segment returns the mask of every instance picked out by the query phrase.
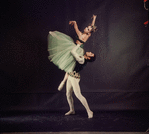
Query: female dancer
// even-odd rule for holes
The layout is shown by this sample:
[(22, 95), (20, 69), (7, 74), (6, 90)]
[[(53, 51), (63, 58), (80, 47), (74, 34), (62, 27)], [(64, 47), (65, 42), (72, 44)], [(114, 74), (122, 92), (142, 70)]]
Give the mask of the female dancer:
[[(63, 70), (66, 72), (65, 76), (58, 89), (60, 91), (64, 85), (64, 84), (67, 79), (66, 93), (67, 99), (70, 109), (71, 110), (64, 115), (66, 115), (75, 114), (73, 101), (72, 94), (73, 90), (76, 96), (81, 102), (85, 108), (87, 112), (88, 116), (88, 118), (92, 118), (93, 117), (93, 113), (90, 109), (86, 100), (82, 95), (80, 89), (79, 83), (80, 79), (80, 75), (79, 73), (87, 63), (87, 62), (91, 62), (95, 60), (96, 56), (92, 53), (90, 52), (86, 52), (86, 53), (83, 57), (84, 50), (81, 48), (83, 43), (85, 43), (91, 35), (92, 32), (95, 32), (96, 28), (95, 25), (94, 27), (96, 17), (94, 14), (93, 17), (92, 25), (85, 28), (83, 33), (82, 34), (78, 28), (76, 21), (70, 21), (69, 24), (73, 25), (78, 37), (76, 43), (77, 45), (74, 44), (72, 39), (68, 36), (64, 34), (57, 31), (51, 32), (49, 32), (48, 46), (48, 50), (50, 54), (49, 59), (62, 70)], [(65, 42), (65, 46), (64, 44)]]
[[(96, 31), (97, 29), (95, 25), (95, 21), (97, 16), (96, 15), (93, 15), (92, 19), (93, 18), (91, 26), (89, 26), (85, 28), (83, 33), (81, 32), (80, 31), (78, 28), (76, 21), (70, 21), (69, 23), (70, 25), (74, 25), (74, 28), (77, 34), (77, 37), (76, 44), (79, 44), (83, 46), (82, 44), (84, 44), (88, 39), (91, 35), (91, 33)], [(59, 91), (61, 91), (68, 77), (68, 75), (69, 74), (65, 73), (64, 79), (63, 79), (58, 88)]]

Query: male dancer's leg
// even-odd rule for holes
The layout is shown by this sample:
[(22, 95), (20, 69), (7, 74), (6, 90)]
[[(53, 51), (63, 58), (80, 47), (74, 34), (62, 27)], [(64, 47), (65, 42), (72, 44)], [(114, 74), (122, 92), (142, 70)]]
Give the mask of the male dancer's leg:
[(85, 108), (87, 112), (88, 116), (88, 118), (92, 118), (93, 117), (93, 113), (90, 109), (88, 105), (87, 101), (83, 95), (82, 96), (79, 84), (80, 79), (75, 79), (77, 78), (70, 77), (71, 85), (72, 83), (73, 90), (77, 98), (78, 98)]
[(66, 93), (67, 99), (70, 109), (71, 110), (64, 114), (66, 115), (75, 114), (74, 105), (72, 94), (73, 92), (71, 82), (69, 79), (69, 76), (66, 84)]

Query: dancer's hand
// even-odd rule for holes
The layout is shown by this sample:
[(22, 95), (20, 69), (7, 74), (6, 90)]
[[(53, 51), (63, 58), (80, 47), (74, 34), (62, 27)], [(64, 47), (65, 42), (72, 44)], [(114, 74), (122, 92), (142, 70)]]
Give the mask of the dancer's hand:
[(94, 15), (93, 13), (92, 19), (96, 19), (97, 15)]
[(76, 21), (69, 21), (69, 25), (73, 25), (76, 24)]

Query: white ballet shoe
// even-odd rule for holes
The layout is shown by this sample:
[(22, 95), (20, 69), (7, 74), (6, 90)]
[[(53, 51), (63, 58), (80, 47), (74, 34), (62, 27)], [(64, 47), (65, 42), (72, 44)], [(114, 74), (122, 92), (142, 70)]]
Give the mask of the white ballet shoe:
[(89, 112), (88, 113), (88, 118), (93, 118), (93, 112), (91, 111)]
[(64, 86), (65, 82), (62, 81), (59, 86), (58, 89), (60, 92)]
[(75, 114), (75, 111), (68, 111), (68, 112), (64, 114), (67, 115)]

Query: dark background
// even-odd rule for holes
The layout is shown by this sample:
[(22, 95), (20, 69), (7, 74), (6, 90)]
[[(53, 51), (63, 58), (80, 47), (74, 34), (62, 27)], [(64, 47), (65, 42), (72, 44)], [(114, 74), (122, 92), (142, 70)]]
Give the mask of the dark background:
[[(81, 73), (81, 79), (80, 86), (83, 94), (87, 99), (91, 109), (96, 110), (149, 110), (149, 50), (148, 25), (146, 28), (143, 23), (147, 20), (148, 12), (144, 9), (143, 0), (79, 0), (74, 1), (70, 0), (29, 0), (21, 1), (17, 0), (13, 1), (8, 0), (1, 2), (1, 26), (0, 59), (0, 91), (1, 111), (15, 111), (19, 110), (24, 111), (37, 111), (46, 110), (50, 111), (55, 110), (64, 110), (68, 109), (68, 106), (65, 95), (65, 87), (62, 92), (58, 92), (57, 88), (63, 78), (65, 73), (57, 68), (55, 65), (48, 60), (47, 41), (47, 36), (50, 31), (54, 31), (56, 30), (64, 33), (75, 39), (76, 34), (74, 28), (68, 24), (70, 20), (76, 20), (81, 31), (92, 21), (91, 18), (93, 14), (97, 15), (96, 24), (98, 28), (97, 32), (93, 34), (84, 47), (85, 51), (91, 51), (97, 54), (97, 60), (93, 63), (88, 63), (88, 65)], [(76, 109), (85, 109), (75, 97)]]

